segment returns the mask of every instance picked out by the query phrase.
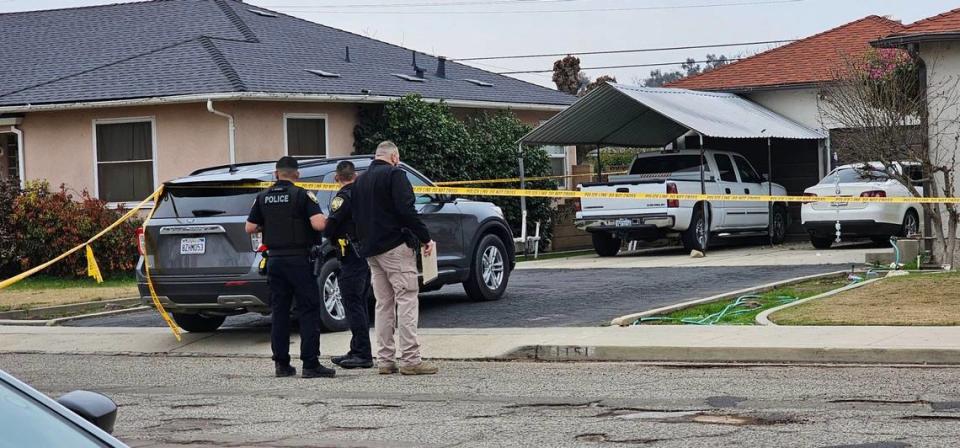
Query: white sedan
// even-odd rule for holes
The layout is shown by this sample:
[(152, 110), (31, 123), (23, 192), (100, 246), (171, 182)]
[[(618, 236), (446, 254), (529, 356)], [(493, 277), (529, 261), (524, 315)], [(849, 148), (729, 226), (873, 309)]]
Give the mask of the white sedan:
[[(923, 210), (920, 204), (914, 203), (817, 202), (813, 201), (802, 204), (801, 220), (813, 246), (819, 249), (829, 248), (836, 239), (836, 225), (839, 221), (841, 237), (868, 237), (879, 244), (887, 242), (891, 236), (907, 236), (919, 233)], [(843, 165), (833, 170), (816, 185), (806, 189), (804, 195), (813, 198), (818, 196), (903, 197), (912, 196), (906, 187), (889, 176), (877, 161), (866, 164)], [(922, 195), (922, 176), (919, 165), (904, 163), (895, 165), (896, 170), (909, 173), (909, 178), (915, 180), (915, 187)]]

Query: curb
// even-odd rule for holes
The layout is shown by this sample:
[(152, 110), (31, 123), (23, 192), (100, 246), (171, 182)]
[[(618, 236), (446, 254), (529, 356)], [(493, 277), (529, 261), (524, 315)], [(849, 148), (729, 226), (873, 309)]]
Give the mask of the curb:
[(772, 308), (766, 310), (758, 314), (755, 319), (756, 324), (764, 326), (780, 326), (769, 319), (769, 316), (778, 311), (805, 303), (814, 300), (825, 298), (844, 292), (864, 286), (882, 279), (882, 277), (872, 279), (855, 283), (814, 296), (788, 303)]
[(5, 321), (15, 321), (22, 320), (26, 317), (44, 317), (77, 311), (81, 311), (85, 309), (100, 306), (118, 305), (123, 306), (134, 305), (140, 303), (140, 297), (125, 298), (86, 302), (62, 305), (51, 306), (21, 310), (17, 310), (0, 312), (0, 320)]
[(615, 346), (573, 346), (536, 345), (521, 347), (502, 356), (499, 360), (555, 362), (656, 362), (679, 363), (714, 363), (723, 364), (746, 363), (773, 364), (861, 364), (960, 365), (960, 350), (944, 349), (896, 349), (874, 348), (783, 347), (779, 348), (761, 347), (695, 347), (685, 346), (677, 347), (661, 346), (639, 347)]
[(89, 318), (102, 317), (137, 312), (152, 308), (148, 306), (140, 306), (136, 307), (98, 312), (86, 314), (43, 320), (32, 320), (0, 319), (0, 325), (15, 326), (56, 326), (69, 321), (80, 320)]
[(671, 312), (692, 307), (698, 305), (719, 301), (736, 297), (741, 295), (761, 293), (769, 291), (788, 284), (844, 274), (849, 271), (844, 270), (820, 274), (810, 275), (761, 285), (685, 302), (618, 317), (612, 320), (610, 326), (629, 326), (639, 318)]

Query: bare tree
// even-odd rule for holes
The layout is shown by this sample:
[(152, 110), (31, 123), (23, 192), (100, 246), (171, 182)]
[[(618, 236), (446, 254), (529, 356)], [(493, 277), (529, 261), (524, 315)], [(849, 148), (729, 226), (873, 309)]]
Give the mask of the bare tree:
[[(960, 95), (960, 76), (935, 76), (932, 63), (925, 66), (902, 50), (881, 49), (867, 53), (864, 57), (848, 60), (835, 73), (832, 80), (821, 87), (820, 116), (824, 128), (845, 128), (833, 145), (842, 149), (847, 160), (862, 162), (879, 162), (885, 175), (901, 184), (915, 197), (924, 196), (950, 198), (957, 197), (957, 163), (960, 138), (960, 121), (956, 109)], [(921, 203), (925, 213), (932, 221), (931, 229), (943, 254), (941, 263), (954, 267), (956, 239), (960, 208), (954, 203)], [(922, 169), (922, 179), (913, 178), (909, 170), (901, 169), (904, 161)]]

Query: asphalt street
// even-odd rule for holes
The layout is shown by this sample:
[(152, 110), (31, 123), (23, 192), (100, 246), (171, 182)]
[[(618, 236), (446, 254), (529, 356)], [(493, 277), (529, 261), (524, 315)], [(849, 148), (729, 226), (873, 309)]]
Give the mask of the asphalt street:
[[(439, 291), (421, 295), (420, 326), (424, 328), (552, 327), (559, 326), (589, 326), (605, 324), (617, 316), (800, 276), (846, 269), (849, 265), (804, 265), (792, 266), (674, 267), (633, 269), (526, 269), (513, 271), (504, 299), (494, 302), (472, 302), (459, 285), (446, 287)], [(74, 321), (66, 325), (132, 327), (165, 325), (155, 311), (150, 311)], [(269, 318), (256, 314), (228, 317), (225, 327), (269, 327)]]
[(613, 363), (497, 363), (443, 362), (440, 375), (423, 377), (381, 376), (372, 371), (339, 371), (336, 379), (272, 378), (272, 364), (265, 359), (124, 356), (0, 354), (0, 367), (54, 397), (75, 389), (95, 390), (111, 396), (120, 406), (115, 435), (134, 446), (209, 447), (301, 447), (314, 446), (415, 447), (454, 446), (483, 447), (518, 446), (544, 447), (641, 445), (659, 447), (737, 446), (762, 447), (950, 447), (960, 440), (960, 393), (959, 368), (854, 366), (838, 367), (796, 366), (677, 366)]

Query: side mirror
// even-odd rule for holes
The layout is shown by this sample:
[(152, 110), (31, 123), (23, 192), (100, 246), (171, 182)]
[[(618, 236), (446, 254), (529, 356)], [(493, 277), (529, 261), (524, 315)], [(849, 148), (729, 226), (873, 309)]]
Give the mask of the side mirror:
[(117, 405), (109, 398), (101, 394), (87, 391), (80, 390), (68, 393), (59, 398), (57, 402), (86, 420), (108, 433), (113, 432), (117, 414)]

